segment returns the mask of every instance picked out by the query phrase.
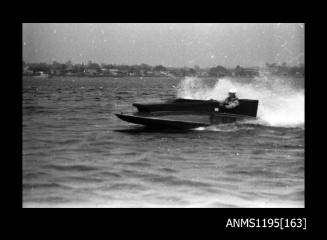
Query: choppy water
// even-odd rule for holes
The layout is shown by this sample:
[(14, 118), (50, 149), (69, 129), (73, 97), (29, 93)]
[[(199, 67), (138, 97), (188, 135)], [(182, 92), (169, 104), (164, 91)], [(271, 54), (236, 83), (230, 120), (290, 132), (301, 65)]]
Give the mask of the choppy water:
[(23, 78), (23, 207), (30, 207), (304, 207), (304, 127), (263, 124), (259, 121), (254, 123), (228, 124), (224, 126), (204, 128), (188, 131), (150, 131), (139, 126), (126, 123), (117, 118), (113, 113), (133, 110), (132, 102), (159, 102), (176, 97), (181, 79), (140, 78), (61, 78), (43, 79)]

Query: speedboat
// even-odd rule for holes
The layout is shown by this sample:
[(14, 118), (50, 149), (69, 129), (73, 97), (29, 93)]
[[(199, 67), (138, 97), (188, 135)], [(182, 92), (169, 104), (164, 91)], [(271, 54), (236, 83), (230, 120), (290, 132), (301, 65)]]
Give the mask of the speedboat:
[(150, 128), (162, 128), (185, 129), (189, 129), (219, 124), (230, 123), (247, 119), (256, 119), (259, 100), (243, 99), (239, 99), (239, 106), (232, 109), (228, 109), (223, 106), (221, 102), (214, 100), (206, 100), (184, 99), (179, 98), (162, 103), (154, 103), (148, 104), (134, 103), (133, 106), (137, 108), (139, 112), (129, 113), (124, 113), (116, 114), (117, 117), (127, 122), (143, 125)]

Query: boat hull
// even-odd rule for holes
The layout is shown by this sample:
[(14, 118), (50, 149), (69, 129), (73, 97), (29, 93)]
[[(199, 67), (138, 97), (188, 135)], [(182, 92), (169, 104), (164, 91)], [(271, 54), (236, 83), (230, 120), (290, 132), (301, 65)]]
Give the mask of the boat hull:
[(258, 101), (256, 100), (240, 99), (240, 105), (233, 109), (227, 109), (221, 106), (220, 102), (213, 100), (209, 100), (178, 99), (166, 102), (167, 103), (149, 104), (142, 104), (134, 103), (133, 105), (137, 108), (139, 112), (128, 114), (120, 113), (122, 114), (116, 114), (117, 117), (127, 122), (143, 125), (152, 128), (156, 128), (189, 129), (227, 123), (231, 123), (246, 119), (255, 119), (257, 114)]
[(233, 109), (227, 109), (221, 106), (220, 102), (212, 100), (204, 100), (182, 99), (177, 99), (171, 102), (152, 104), (144, 104), (134, 103), (133, 106), (137, 108), (139, 112), (149, 113), (150, 112), (177, 111), (175, 112), (182, 111), (205, 112), (216, 112), (248, 116), (253, 117), (257, 117), (258, 100), (242, 99), (239, 100), (240, 104), (239, 106)]
[(164, 112), (144, 113), (124, 114), (126, 113), (116, 114), (116, 116), (120, 119), (130, 123), (143, 125), (150, 128), (163, 129), (163, 128), (178, 129), (192, 129), (200, 127), (206, 127), (212, 125), (224, 124), (228, 123), (232, 123), (246, 119), (256, 119), (253, 117), (243, 116), (223, 113), (193, 112), (186, 112), (188, 111), (180, 112), (176, 112), (172, 111), (170, 112)]
[(209, 123), (201, 122), (197, 122), (185, 121), (168, 119), (155, 117), (151, 116), (151, 117), (132, 115), (133, 114), (116, 114), (117, 117), (127, 122), (143, 125), (150, 128), (159, 128), (180, 129), (193, 129), (193, 128), (209, 126), (210, 125)]

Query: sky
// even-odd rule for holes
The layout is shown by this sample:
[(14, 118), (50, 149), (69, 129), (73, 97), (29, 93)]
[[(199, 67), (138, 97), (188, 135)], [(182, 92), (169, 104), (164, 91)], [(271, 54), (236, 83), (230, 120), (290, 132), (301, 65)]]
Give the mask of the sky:
[(63, 62), (70, 60), (74, 63), (86, 63), (90, 61), (99, 63), (132, 65), (145, 63), (153, 66), (160, 65), (171, 67), (192, 67), (196, 65), (200, 67), (211, 67), (219, 65), (227, 67), (234, 67), (238, 65), (246, 67), (257, 66), (264, 66), (266, 62), (273, 63), (280, 63), (285, 62), (290, 65), (296, 65), (304, 62), (304, 23), (298, 23), (89, 23), (23, 23), (23, 60), (27, 62), (45, 62), (50, 63), (54, 61)]

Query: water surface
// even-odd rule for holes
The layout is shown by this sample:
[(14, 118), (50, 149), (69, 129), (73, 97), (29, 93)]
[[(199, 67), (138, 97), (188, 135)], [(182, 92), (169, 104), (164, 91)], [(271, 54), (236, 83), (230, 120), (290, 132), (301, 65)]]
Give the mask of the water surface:
[(154, 78), (69, 78), (44, 79), (23, 78), (23, 207), (30, 207), (304, 207), (304, 127), (294, 127), (272, 126), (253, 123), (229, 124), (225, 126), (202, 128), (190, 131), (151, 131), (139, 126), (124, 122), (117, 118), (114, 113), (134, 110), (132, 106), (133, 102), (159, 102), (176, 97), (176, 88), (182, 79)]

